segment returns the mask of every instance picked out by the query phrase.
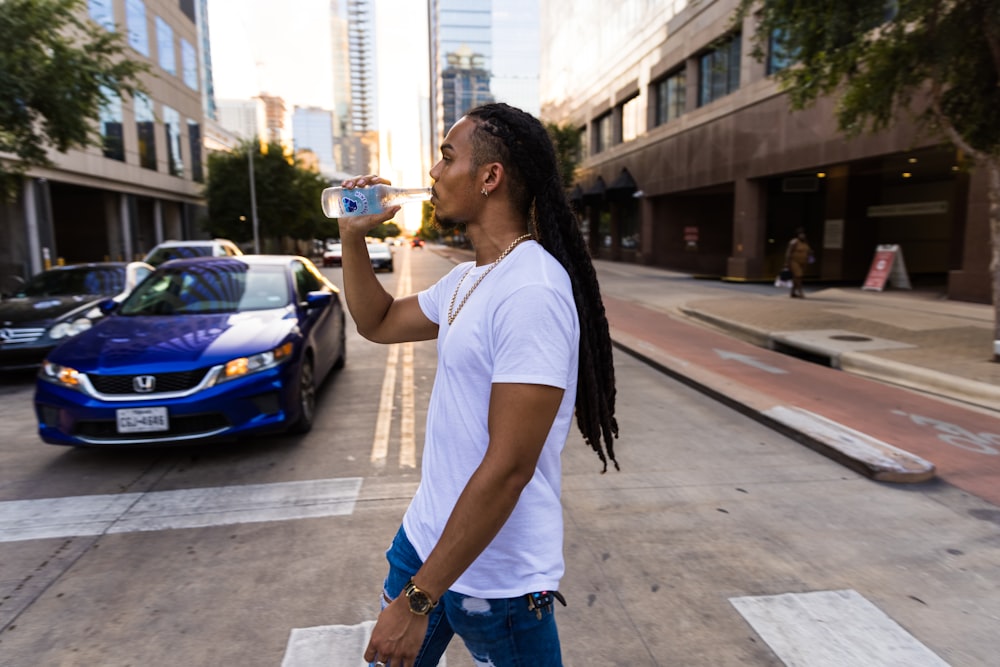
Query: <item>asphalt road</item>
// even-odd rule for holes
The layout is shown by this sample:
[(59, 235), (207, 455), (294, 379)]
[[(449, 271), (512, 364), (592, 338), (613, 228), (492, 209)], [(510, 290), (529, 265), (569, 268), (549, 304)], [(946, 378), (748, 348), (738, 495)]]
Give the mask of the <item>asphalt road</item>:
[[(34, 432), (31, 377), (0, 379), (0, 666), (9, 667), (226, 665), (308, 667), (313, 664), (360, 665), (355, 649), (377, 612), (386, 547), (415, 488), (426, 406), (436, 362), (434, 343), (387, 347), (366, 343), (351, 331), (347, 366), (322, 388), (317, 426), (305, 437), (269, 437), (233, 445), (134, 451), (69, 450), (42, 444)], [(597, 457), (574, 434), (564, 454), (567, 574), (561, 587), (570, 604), (558, 612), (566, 665), (810, 665), (881, 664), (976, 666), (990, 664), (1000, 652), (1000, 547), (995, 506), (950, 484), (935, 482), (902, 487), (871, 481), (662, 374), (628, 355), (617, 355), (620, 471), (601, 475)], [(400, 248), (395, 273), (380, 276), (391, 292), (421, 289), (451, 265), (432, 251)], [(823, 618), (839, 654), (824, 658), (809, 619)], [(447, 653), (450, 667), (472, 665), (457, 641)], [(325, 270), (339, 284), (339, 269)]]

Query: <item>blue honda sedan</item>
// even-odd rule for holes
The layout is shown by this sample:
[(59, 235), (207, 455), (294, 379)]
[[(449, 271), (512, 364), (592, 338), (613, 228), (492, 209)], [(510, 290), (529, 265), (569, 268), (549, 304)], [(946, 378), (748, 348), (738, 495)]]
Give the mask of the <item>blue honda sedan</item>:
[(328, 374), (345, 363), (345, 315), (338, 288), (321, 275), (311, 261), (302, 257), (251, 255), (238, 257), (178, 259), (163, 264), (121, 303), (103, 302), (109, 314), (93, 327), (57, 347), (43, 362), (36, 385), (35, 404), (41, 438), (47, 443), (82, 446), (124, 446), (161, 445), (236, 439), (246, 435), (288, 431), (302, 433), (311, 429), (316, 408), (316, 391)]

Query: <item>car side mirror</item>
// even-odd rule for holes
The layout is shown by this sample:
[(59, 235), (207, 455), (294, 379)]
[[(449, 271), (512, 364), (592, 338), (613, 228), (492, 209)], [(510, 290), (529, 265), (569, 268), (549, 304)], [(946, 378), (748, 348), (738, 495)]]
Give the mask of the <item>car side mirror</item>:
[(119, 302), (114, 299), (105, 299), (98, 303), (98, 308), (103, 315), (108, 315), (115, 311), (118, 307), (120, 305)]
[(314, 291), (307, 294), (305, 305), (309, 309), (326, 307), (330, 302), (333, 296), (330, 292), (324, 291)]

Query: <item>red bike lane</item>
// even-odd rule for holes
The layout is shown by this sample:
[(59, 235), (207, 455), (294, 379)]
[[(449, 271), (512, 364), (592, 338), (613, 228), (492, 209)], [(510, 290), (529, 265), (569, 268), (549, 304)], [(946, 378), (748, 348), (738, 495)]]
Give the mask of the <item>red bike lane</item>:
[(605, 296), (604, 300), (613, 338), (621, 346), (701, 388), (733, 400), (766, 416), (806, 411), (925, 459), (935, 465), (938, 478), (996, 505), (1000, 505), (1000, 417), (991, 414), (768, 350), (635, 303)]

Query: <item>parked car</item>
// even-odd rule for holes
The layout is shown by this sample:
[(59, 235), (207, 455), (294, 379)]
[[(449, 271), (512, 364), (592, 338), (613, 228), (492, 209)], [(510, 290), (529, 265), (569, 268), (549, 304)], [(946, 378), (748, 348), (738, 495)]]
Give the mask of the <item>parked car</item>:
[(11, 297), (0, 300), (0, 371), (36, 368), (53, 348), (67, 339), (88, 329), (105, 314), (97, 307), (100, 302), (110, 298), (121, 300), (144, 278), (153, 271), (153, 267), (143, 262), (109, 262), (68, 265), (54, 268), (37, 274), (15, 291)]
[(329, 266), (340, 265), (342, 261), (342, 246), (340, 242), (327, 244), (327, 249), (324, 253), (322, 262), (323, 266)]
[(392, 273), (394, 269), (392, 252), (389, 245), (383, 243), (366, 244), (373, 269), (377, 270), (385, 270)]
[(164, 262), (173, 259), (193, 257), (211, 257), (242, 256), (244, 252), (233, 242), (226, 239), (211, 239), (207, 240), (193, 240), (181, 241), (173, 240), (165, 241), (157, 245), (145, 256), (144, 261), (153, 266), (158, 266)]
[(111, 302), (101, 304), (111, 312), (101, 323), (54, 350), (43, 363), (36, 386), (35, 405), (41, 439), (52, 444), (84, 446), (128, 446), (177, 444), (233, 439), (253, 434), (287, 431), (302, 433), (313, 427), (317, 389), (330, 372), (345, 365), (345, 311), (338, 291), (306, 257), (251, 255), (241, 257), (173, 260), (162, 265), (118, 306)]

